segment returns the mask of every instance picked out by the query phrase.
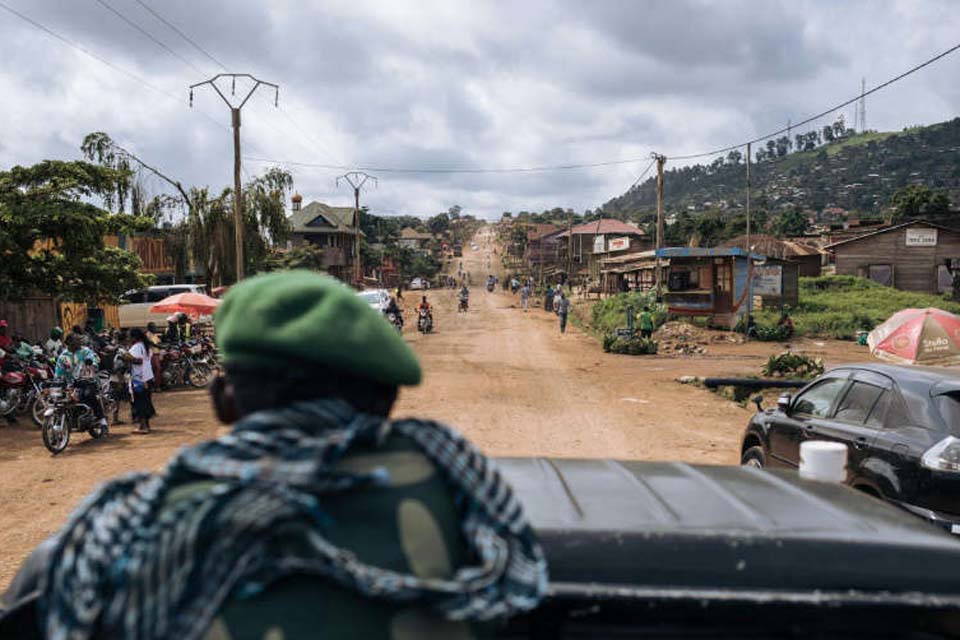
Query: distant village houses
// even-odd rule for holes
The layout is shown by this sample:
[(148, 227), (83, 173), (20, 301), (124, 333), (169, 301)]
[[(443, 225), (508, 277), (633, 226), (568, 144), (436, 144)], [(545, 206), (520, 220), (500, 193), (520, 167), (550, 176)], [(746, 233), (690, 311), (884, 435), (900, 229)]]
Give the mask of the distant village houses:
[(344, 281), (352, 281), (354, 265), (354, 250), (357, 232), (355, 228), (354, 207), (333, 207), (316, 201), (302, 207), (302, 197), (296, 193), (292, 199), (292, 214), (289, 219), (291, 228), (289, 246), (294, 247), (309, 243), (323, 249), (322, 260), (324, 268), (332, 275)]

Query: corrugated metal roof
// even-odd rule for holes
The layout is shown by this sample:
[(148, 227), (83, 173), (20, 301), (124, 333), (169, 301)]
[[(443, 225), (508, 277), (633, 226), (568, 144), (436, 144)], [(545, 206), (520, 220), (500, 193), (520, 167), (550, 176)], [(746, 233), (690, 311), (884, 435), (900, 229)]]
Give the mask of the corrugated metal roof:
[[(784, 240), (765, 234), (751, 234), (749, 241), (753, 251), (769, 256), (780, 258), (788, 258), (802, 256), (819, 255), (820, 251), (816, 248), (793, 240)], [(747, 249), (747, 238), (744, 234), (726, 241), (722, 246)]]
[[(637, 235), (642, 236), (646, 233), (637, 226), (615, 219), (602, 219), (599, 221), (592, 221), (572, 227), (572, 235), (593, 235), (598, 234)], [(565, 231), (557, 237), (565, 237), (569, 235), (571, 231)]]
[(862, 240), (877, 235), (897, 230), (908, 226), (917, 225), (921, 225), (949, 232), (960, 233), (960, 230), (918, 219), (905, 222), (889, 226), (885, 228), (863, 234), (855, 237), (830, 244), (825, 246), (824, 249), (832, 249), (838, 246)]
[(292, 214), (289, 219), (292, 233), (305, 234), (342, 233), (354, 233), (353, 225), (354, 209), (350, 207), (334, 207), (318, 202), (312, 202)]

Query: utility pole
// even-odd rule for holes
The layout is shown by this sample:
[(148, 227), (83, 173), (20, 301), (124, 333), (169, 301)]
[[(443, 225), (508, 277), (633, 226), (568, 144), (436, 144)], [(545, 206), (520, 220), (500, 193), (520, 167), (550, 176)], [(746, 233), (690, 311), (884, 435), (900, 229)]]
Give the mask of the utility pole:
[(374, 176), (361, 171), (352, 171), (336, 178), (336, 184), (339, 188), (340, 180), (345, 180), (353, 188), (355, 199), (354, 220), (355, 238), (354, 251), (355, 283), (359, 285), (362, 281), (362, 276), (360, 260), (359, 196), (362, 188), (368, 180), (373, 180), (374, 184), (378, 185), (378, 179)]
[(746, 242), (748, 269), (747, 316), (752, 315), (752, 279), (753, 281), (752, 266), (751, 228), (751, 144), (748, 141), (746, 149), (746, 182), (747, 186), (746, 195)]
[(568, 285), (572, 280), (572, 263), (573, 241), (572, 226), (573, 228), (573, 212), (571, 208), (568, 212), (568, 255), (567, 266), (566, 281)]
[[(208, 80), (190, 86), (190, 96), (189, 103), (192, 108), (194, 89), (204, 85), (211, 86), (231, 110), (234, 150), (234, 213), (235, 235), (236, 269), (236, 281), (240, 282), (244, 275), (242, 196), (241, 175), (241, 158), (240, 141), (241, 111), (243, 107), (261, 85), (265, 85), (275, 89), (275, 106), (278, 105), (279, 86), (275, 84), (260, 80), (249, 74), (243, 74), (221, 73)], [(231, 78), (231, 96), (236, 95), (236, 78), (247, 78), (254, 84), (236, 107), (224, 94), (217, 85), (217, 81), (222, 78)]]
[[(664, 238), (665, 233), (664, 228), (663, 205), (663, 168), (667, 158), (661, 154), (654, 153), (651, 154), (657, 165), (657, 212), (656, 235), (656, 250), (658, 251), (663, 248)], [(662, 270), (660, 264), (660, 257), (657, 253), (655, 257), (655, 270), (657, 298), (660, 299), (662, 295)]]

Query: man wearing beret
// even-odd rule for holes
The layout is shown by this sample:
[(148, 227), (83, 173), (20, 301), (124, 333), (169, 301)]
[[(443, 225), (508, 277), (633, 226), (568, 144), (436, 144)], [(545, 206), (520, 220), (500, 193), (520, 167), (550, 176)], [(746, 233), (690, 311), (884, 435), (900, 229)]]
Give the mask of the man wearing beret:
[(256, 276), (232, 288), (216, 314), (216, 330), (227, 373), (211, 387), (217, 416), (235, 425), (228, 435), (181, 451), (161, 474), (133, 474), (105, 485), (86, 500), (63, 528), (28, 558), (0, 606), (0, 637), (93, 638), (264, 638), (471, 638), (490, 630), (488, 623), (535, 607), (545, 593), (547, 577), (544, 555), (514, 495), (492, 464), (457, 433), (436, 422), (388, 419), (400, 385), (418, 384), (422, 373), (410, 348), (383, 318), (340, 283), (312, 272), (295, 271)]

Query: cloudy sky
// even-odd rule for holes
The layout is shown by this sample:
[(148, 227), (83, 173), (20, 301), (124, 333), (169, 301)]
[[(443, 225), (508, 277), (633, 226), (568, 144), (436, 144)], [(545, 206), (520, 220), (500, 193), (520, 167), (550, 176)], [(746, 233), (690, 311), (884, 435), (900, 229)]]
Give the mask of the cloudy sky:
[[(431, 215), (456, 204), (479, 216), (556, 207), (592, 208), (625, 191), (647, 164), (650, 151), (679, 155), (731, 144), (799, 120), (857, 92), (862, 76), (870, 87), (958, 43), (955, 0), (818, 2), (757, 0), (429, 1), (131, 0), (0, 0), (0, 168), (52, 158), (77, 159), (82, 136), (98, 129), (185, 183), (220, 188), (232, 182), (232, 142), (228, 109), (210, 89), (198, 91), (191, 111), (186, 87), (224, 70), (247, 72), (280, 85), (280, 109), (273, 107), (273, 92), (262, 87), (244, 109), (242, 135), (247, 174), (265, 169), (262, 159), (285, 161), (305, 199), (347, 205), (353, 194), (334, 183), (339, 171), (305, 164), (434, 169), (533, 167), (632, 159), (637, 162), (581, 170), (499, 174), (379, 173), (380, 184), (362, 197), (375, 213)], [(885, 131), (960, 116), (960, 51), (867, 100), (867, 126)], [(107, 66), (3, 9), (14, 9), (116, 67)], [(209, 57), (148, 11), (145, 4), (201, 47)]]

